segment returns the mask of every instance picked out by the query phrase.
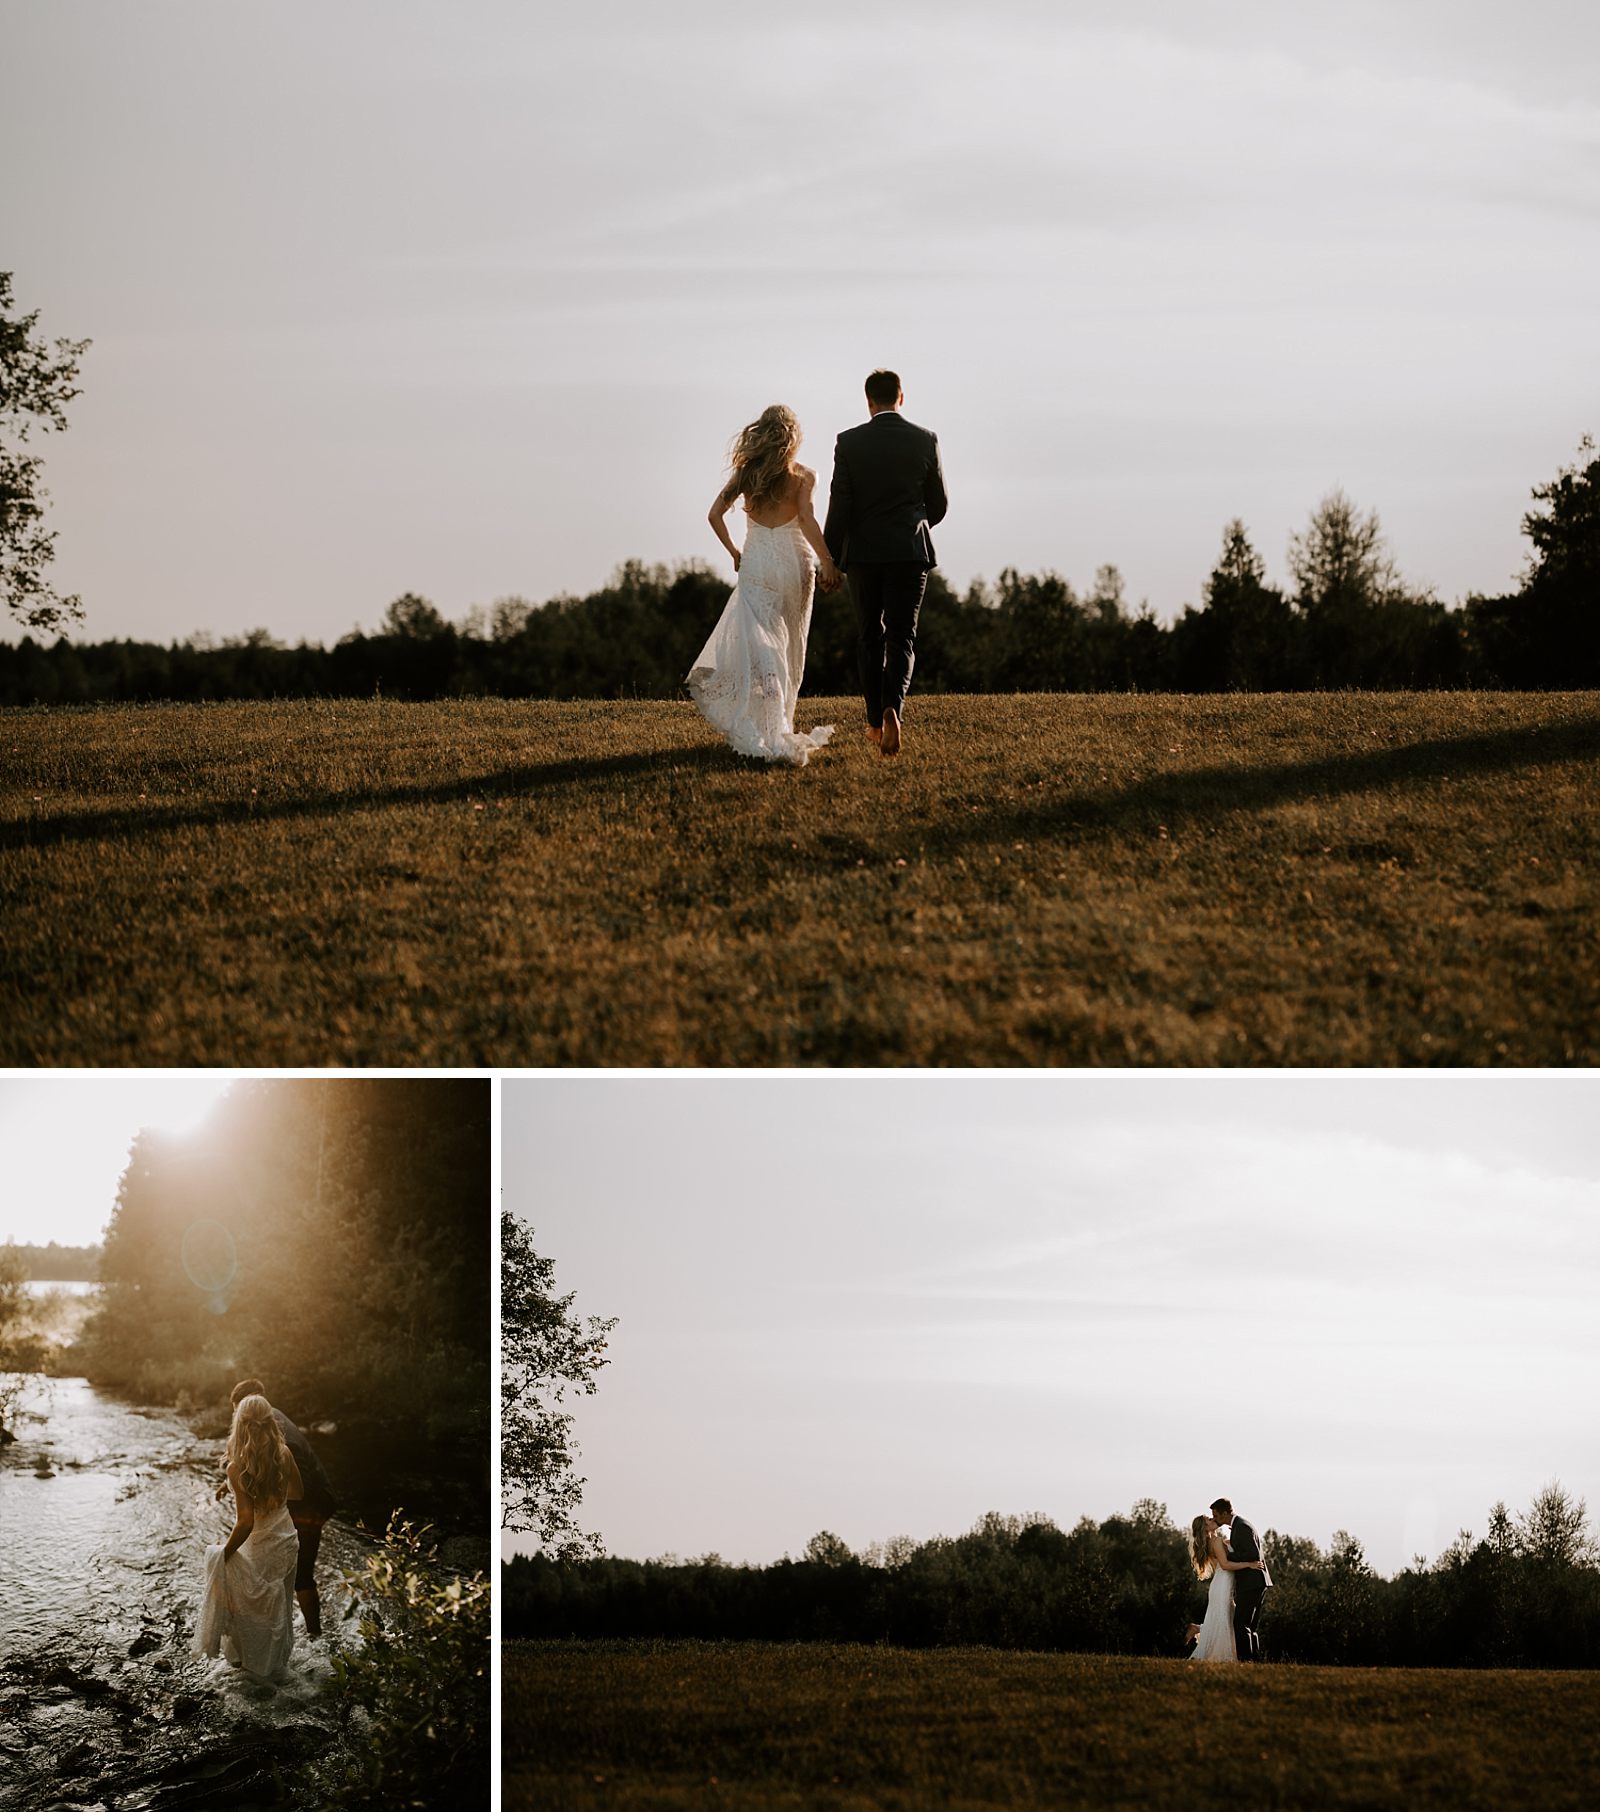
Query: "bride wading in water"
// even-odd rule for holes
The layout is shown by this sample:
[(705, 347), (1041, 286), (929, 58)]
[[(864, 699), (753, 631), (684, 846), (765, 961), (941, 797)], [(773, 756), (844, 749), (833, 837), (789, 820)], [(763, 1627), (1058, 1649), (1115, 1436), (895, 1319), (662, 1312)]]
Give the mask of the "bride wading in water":
[(226, 1542), (214, 1544), (206, 1550), (204, 1591), (195, 1637), (196, 1650), (214, 1657), (220, 1649), (228, 1662), (259, 1680), (274, 1681), (283, 1677), (294, 1642), (295, 1578), (300, 1540), (287, 1503), (305, 1496), (300, 1472), (265, 1396), (250, 1395), (236, 1406), (226, 1454), (228, 1479), (236, 1502), (236, 1523)]
[[(699, 709), (739, 754), (801, 765), (833, 735), (830, 724), (801, 735), (794, 731), (794, 712), (803, 673), (814, 586), (820, 568), (822, 588), (832, 591), (841, 581), (812, 508), (816, 474), (795, 461), (802, 437), (797, 417), (784, 405), (772, 405), (738, 435), (731, 452), (731, 475), (710, 507), (709, 523), (733, 560), (737, 583), (719, 621), (687, 677), (688, 688)], [(744, 549), (736, 548), (725, 526), (726, 514), (742, 496), (748, 521)]]
[(1207, 1608), (1190, 1660), (1200, 1661), (1233, 1662), (1238, 1660), (1234, 1621), (1234, 1574), (1243, 1572), (1264, 1570), (1261, 1560), (1239, 1562), (1232, 1559), (1214, 1516), (1202, 1515), (1194, 1519), (1191, 1534), (1191, 1557), (1199, 1580), (1210, 1580)]

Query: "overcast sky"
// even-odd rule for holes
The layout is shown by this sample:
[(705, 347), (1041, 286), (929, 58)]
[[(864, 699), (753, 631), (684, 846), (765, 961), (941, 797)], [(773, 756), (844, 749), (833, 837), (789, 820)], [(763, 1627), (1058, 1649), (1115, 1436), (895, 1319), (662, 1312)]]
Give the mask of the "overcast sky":
[(620, 560), (716, 555), (703, 519), (731, 433), (773, 399), (795, 406), (825, 475), (834, 434), (861, 417), (860, 379), (878, 362), (902, 370), (909, 414), (941, 432), (953, 506), (938, 545), (951, 581), (1052, 566), (1085, 588), (1106, 561), (1164, 617), (1198, 598), (1228, 517), (1243, 515), (1273, 575), (1284, 576), (1287, 537), (1335, 484), (1382, 514), (1403, 572), (1449, 599), (1511, 584), (1527, 552), (1517, 526), (1529, 497), (1600, 423), (1593, 331), (1600, 290), (1600, 11), (1561, 0), (1311, 0), (1295, 9), (1265, 0), (1022, 0), (817, 3), (797, 11), (700, 0), (530, 8), (519, 0), (355, 0), (248, 7), (206, 0), (0, 0), (0, 207), (18, 298), (53, 333), (94, 337), (68, 435), (46, 442), (62, 585), (84, 593), (89, 637), (245, 630), (329, 641), (415, 587), (453, 618), (498, 596), (593, 589)]
[(1600, 1501), (1600, 1348), (1593, 1307), (1600, 1290), (1600, 1116), (1592, 1078), (1388, 1077), (806, 1078), (509, 1081), (505, 1088), (505, 1195), (582, 1313), (620, 1316), (596, 1397), (577, 1400), (585, 1521), (621, 1556), (718, 1552), (727, 1560), (772, 1560), (827, 1527), (857, 1548), (892, 1535), (959, 1534), (987, 1510), (1100, 1519), (1153, 1495), (1183, 1522), (1223, 1493), (1262, 1527), (1328, 1540), (1348, 1527), (1386, 1573), (1484, 1523), (1497, 1498), (1520, 1510), (1550, 1477)]
[(197, 1126), (229, 1085), (231, 1077), (204, 1072), (164, 1079), (79, 1072), (34, 1079), (0, 1078), (0, 1144), (4, 1175), (0, 1187), (0, 1242), (77, 1245), (98, 1243), (105, 1230), (133, 1140), (142, 1127), (183, 1134)]

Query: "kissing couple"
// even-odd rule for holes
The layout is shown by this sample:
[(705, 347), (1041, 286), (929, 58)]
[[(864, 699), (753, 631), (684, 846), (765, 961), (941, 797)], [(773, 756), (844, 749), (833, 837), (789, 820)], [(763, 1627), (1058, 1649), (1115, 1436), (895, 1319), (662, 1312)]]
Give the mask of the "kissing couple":
[(1204, 1621), (1189, 1630), (1195, 1644), (1190, 1660), (1224, 1662), (1260, 1661), (1260, 1642), (1257, 1627), (1267, 1588), (1272, 1584), (1254, 1527), (1242, 1516), (1236, 1516), (1228, 1499), (1219, 1497), (1210, 1507), (1210, 1513), (1197, 1516), (1192, 1524), (1190, 1554), (1198, 1579), (1210, 1582)]
[[(794, 718), (816, 585), (834, 592), (847, 577), (856, 613), (867, 736), (886, 758), (903, 749), (903, 713), (914, 664), (917, 623), (929, 572), (936, 563), (930, 532), (946, 515), (947, 502), (937, 437), (903, 418), (903, 389), (897, 373), (879, 368), (865, 380), (868, 420), (837, 437), (825, 525), (819, 526), (814, 509), (816, 473), (798, 462), (801, 426), (790, 408), (774, 403), (732, 442), (729, 476), (711, 505), (708, 521), (735, 565), (736, 587), (685, 683), (699, 709), (740, 755), (800, 766), (833, 735), (832, 724), (796, 734)], [(737, 548), (726, 527), (727, 513), (742, 499), (746, 518), (745, 545)]]

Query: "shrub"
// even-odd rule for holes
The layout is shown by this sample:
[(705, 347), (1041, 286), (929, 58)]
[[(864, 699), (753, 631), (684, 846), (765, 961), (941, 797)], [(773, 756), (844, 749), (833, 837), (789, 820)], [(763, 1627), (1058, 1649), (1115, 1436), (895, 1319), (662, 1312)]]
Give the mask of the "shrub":
[(488, 1803), (490, 1758), (489, 1642), (489, 1583), (482, 1573), (444, 1580), (428, 1543), (429, 1525), (414, 1526), (396, 1511), (376, 1552), (345, 1578), (353, 1593), (362, 1644), (335, 1656), (334, 1681), (350, 1715), (351, 1738), (318, 1781), (317, 1805), (386, 1810)]

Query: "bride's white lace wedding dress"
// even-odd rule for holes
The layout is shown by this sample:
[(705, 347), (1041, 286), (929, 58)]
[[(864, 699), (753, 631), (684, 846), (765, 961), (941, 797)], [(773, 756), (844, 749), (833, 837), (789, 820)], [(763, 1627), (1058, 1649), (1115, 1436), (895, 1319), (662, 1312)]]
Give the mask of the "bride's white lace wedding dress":
[(1206, 1613), (1190, 1659), (1196, 1661), (1235, 1662), (1237, 1658), (1233, 1619), (1234, 1597), (1234, 1574), (1218, 1567), (1211, 1577)]
[(717, 624), (686, 679), (691, 695), (704, 715), (742, 755), (801, 765), (832, 736), (834, 725), (821, 726), (802, 736), (794, 731), (794, 712), (804, 668), (816, 569), (815, 558), (798, 525), (798, 517), (773, 528), (749, 520), (735, 587)]
[(275, 1681), (284, 1676), (294, 1642), (294, 1581), (298, 1557), (298, 1535), (286, 1504), (258, 1514), (249, 1536), (224, 1565), (224, 1542), (215, 1543), (206, 1549), (204, 1590), (195, 1635), (196, 1651), (215, 1657), (220, 1650), (229, 1663), (260, 1680)]

